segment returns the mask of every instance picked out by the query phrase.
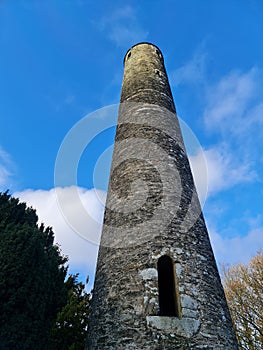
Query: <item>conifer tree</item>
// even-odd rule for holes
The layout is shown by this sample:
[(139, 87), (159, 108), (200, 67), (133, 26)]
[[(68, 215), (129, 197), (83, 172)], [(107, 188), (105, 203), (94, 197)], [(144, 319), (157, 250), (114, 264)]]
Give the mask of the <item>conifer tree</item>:
[(88, 326), (88, 319), (90, 308), (90, 294), (85, 291), (85, 284), (81, 282), (78, 282), (78, 274), (74, 275), (70, 275), (65, 283), (68, 290), (68, 300), (66, 305), (59, 311), (51, 334), (52, 340), (52, 350), (83, 350), (87, 336)]
[(59, 311), (67, 303), (68, 295), (65, 279), (67, 271), (66, 263), (68, 259), (61, 255), (58, 246), (54, 245), (54, 233), (50, 227), (45, 228), (43, 224), (37, 226), (38, 218), (34, 209), (27, 207), (25, 203), (20, 203), (18, 199), (13, 198), (6, 192), (0, 194), (0, 349), (11, 350), (50, 349), (50, 332)]

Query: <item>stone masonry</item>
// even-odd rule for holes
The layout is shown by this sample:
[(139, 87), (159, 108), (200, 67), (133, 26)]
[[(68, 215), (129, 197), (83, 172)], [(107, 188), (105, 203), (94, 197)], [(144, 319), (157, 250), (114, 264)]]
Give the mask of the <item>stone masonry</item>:
[(87, 350), (120, 350), (137, 349), (153, 350), (198, 349), (233, 350), (238, 348), (230, 316), (192, 176), (161, 52), (155, 45), (148, 43), (141, 43), (132, 47), (126, 54), (124, 60), (124, 74), (112, 165), (94, 287)]

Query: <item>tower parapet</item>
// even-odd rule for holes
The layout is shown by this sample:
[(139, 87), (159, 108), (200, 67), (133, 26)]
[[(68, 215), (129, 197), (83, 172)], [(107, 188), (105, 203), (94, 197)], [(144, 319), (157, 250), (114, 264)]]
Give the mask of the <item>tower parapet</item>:
[(159, 349), (200, 349), (233, 350), (238, 348), (229, 313), (202, 212), (195, 187), (178, 120), (161, 52), (156, 46), (149, 43), (141, 43), (132, 47), (126, 54), (124, 60), (124, 74), (118, 120), (104, 220), (93, 294), (87, 350)]

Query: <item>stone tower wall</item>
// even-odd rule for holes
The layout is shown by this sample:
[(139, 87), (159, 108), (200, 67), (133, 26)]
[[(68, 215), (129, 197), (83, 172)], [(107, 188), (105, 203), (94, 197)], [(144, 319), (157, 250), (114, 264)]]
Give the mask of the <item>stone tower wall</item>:
[[(238, 349), (228, 309), (193, 180), (178, 121), (161, 51), (150, 43), (142, 43), (130, 48), (124, 59), (124, 74), (118, 123), (116, 134), (101, 242), (98, 259), (90, 320), (90, 328), (87, 346), (87, 350), (162, 349), (207, 349), (226, 350)], [(169, 316), (160, 314), (158, 275), (158, 260), (164, 256), (170, 257), (173, 265), (175, 297), (177, 305), (177, 315)]]

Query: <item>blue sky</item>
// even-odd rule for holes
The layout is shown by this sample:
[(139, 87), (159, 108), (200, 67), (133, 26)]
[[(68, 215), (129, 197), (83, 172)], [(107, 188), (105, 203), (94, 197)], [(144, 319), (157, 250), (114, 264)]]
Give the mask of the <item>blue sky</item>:
[[(178, 114), (196, 136), (206, 158), (208, 182), (208, 191), (204, 209), (204, 213), (218, 263), (246, 262), (262, 245), (263, 229), (262, 198), (263, 194), (262, 178), (263, 168), (263, 45), (263, 2), (259, 0), (232, 0), (212, 1), (208, 0), (162, 1), (110, 1), (64, 0), (20, 0), (12, 1), (2, 0), (0, 4), (0, 109), (1, 122), (0, 137), (0, 190), (9, 190), (37, 209), (40, 220), (54, 227), (57, 239), (64, 253), (69, 255), (71, 271), (80, 271), (82, 275), (93, 275), (97, 246), (80, 237), (68, 225), (57, 206), (57, 198), (54, 180), (55, 163), (63, 140), (82, 118), (104, 107), (117, 104), (119, 100), (123, 70), (123, 56), (130, 47), (140, 41), (148, 41), (157, 45), (163, 53)], [(104, 200), (110, 161), (110, 147), (113, 142), (114, 126), (100, 134), (83, 151), (77, 171), (77, 182), (68, 180), (62, 192), (65, 199), (74, 209), (74, 204), (71, 200), (71, 186), (78, 186), (82, 201), (95, 218), (96, 223), (83, 221), (86, 230), (99, 232), (103, 209), (97, 195)], [(200, 172), (200, 153), (190, 156), (198, 187), (205, 187), (204, 178)], [(103, 130), (100, 118), (90, 118), (91, 128)], [(105, 158), (97, 168), (96, 162), (106, 149)]]

